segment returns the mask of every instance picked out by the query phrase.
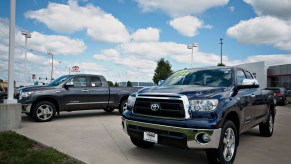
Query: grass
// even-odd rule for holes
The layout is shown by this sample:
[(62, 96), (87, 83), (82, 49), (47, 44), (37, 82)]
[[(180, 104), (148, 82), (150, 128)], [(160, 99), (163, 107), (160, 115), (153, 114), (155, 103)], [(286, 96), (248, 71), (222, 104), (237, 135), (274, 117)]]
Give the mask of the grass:
[(14, 132), (8, 131), (6, 132), (0, 132), (0, 164), (4, 163), (7, 164), (13, 164), (18, 163), (29, 164), (34, 163), (49, 164), (58, 163), (56, 164), (63, 163), (82, 163), (65, 155), (59, 152), (52, 148), (43, 146), (38, 144), (35, 142), (29, 139)]

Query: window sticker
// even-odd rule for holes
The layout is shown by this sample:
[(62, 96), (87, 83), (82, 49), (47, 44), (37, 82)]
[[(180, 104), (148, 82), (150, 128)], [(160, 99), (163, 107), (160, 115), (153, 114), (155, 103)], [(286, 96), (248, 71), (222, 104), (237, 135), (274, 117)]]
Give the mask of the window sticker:
[(173, 76), (176, 77), (180, 77), (178, 76), (182, 77), (181, 76), (183, 77), (189, 74), (190, 72), (186, 70), (181, 70), (183, 71), (179, 71), (175, 72)]

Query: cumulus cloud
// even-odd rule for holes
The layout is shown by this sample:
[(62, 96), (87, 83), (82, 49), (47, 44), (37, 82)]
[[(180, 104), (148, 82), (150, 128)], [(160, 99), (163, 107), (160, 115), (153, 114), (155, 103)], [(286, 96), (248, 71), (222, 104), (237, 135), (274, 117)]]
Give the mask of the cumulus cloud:
[(80, 6), (76, 0), (69, 0), (67, 4), (61, 4), (49, 2), (48, 7), (34, 11), (28, 11), (25, 15), (26, 18), (34, 19), (46, 25), (51, 29), (57, 32), (66, 33), (71, 33), (82, 30), (86, 30), (88, 35), (97, 41), (117, 43), (129, 41), (130, 37), (125, 25), (112, 15), (103, 11), (102, 9), (96, 6), (89, 4), (85, 6)]
[(251, 63), (265, 61), (267, 66), (277, 65), (290, 64), (291, 62), (291, 54), (270, 54), (266, 55), (256, 55), (250, 56), (245, 59), (241, 60), (229, 60), (223, 63), (226, 63), (226, 65), (231, 65), (229, 66), (236, 65), (247, 63)]
[(265, 15), (273, 16), (284, 19), (290, 20), (291, 18), (291, 1), (289, 0), (244, 0), (244, 2), (250, 4), (254, 9), (254, 10), (258, 16), (267, 16)]
[(197, 17), (191, 16), (185, 16), (183, 17), (179, 17), (174, 19), (169, 22), (170, 26), (171, 26), (181, 34), (185, 36), (192, 37), (198, 34), (198, 29), (205, 28), (213, 28), (209, 25), (204, 25), (203, 21), (199, 20)]
[(159, 41), (160, 35), (160, 30), (156, 28), (149, 27), (145, 29), (139, 29), (134, 33), (131, 35), (131, 38), (134, 40), (132, 41), (140, 42), (157, 41)]
[[(28, 43), (28, 49), (32, 49), (35, 51), (28, 51), (27, 56), (27, 73), (30, 77), (33, 72), (38, 77), (50, 77), (51, 60), (50, 56), (43, 54), (49, 51), (58, 55), (76, 55), (81, 53), (85, 51), (86, 46), (82, 40), (78, 39), (73, 39), (66, 36), (58, 35), (45, 35), (38, 32), (32, 32), (32, 38), (29, 38)], [(9, 27), (8, 20), (0, 17), (0, 79), (7, 79), (8, 73), (8, 63), (9, 35)], [(25, 53), (24, 44), (24, 37), (18, 28), (16, 28), (15, 41), (16, 39), (15, 52), (15, 74), (16, 80), (28, 79), (28, 77), (24, 77), (25, 64), (24, 60), (25, 58), (24, 51)], [(64, 72), (57, 73), (59, 72), (56, 69), (54, 72), (54, 77), (58, 76), (64, 73)], [(57, 60), (54, 60), (55, 69), (59, 64)]]
[(257, 17), (246, 21), (242, 21), (227, 30), (227, 35), (230, 37), (237, 39), (240, 43), (249, 44), (272, 44), (276, 43), (280, 41), (286, 41), (290, 39), (291, 30), (290, 25), (286, 23), (286, 22), (274, 17), (269, 16), (265, 16), (263, 17)]
[(176, 17), (194, 14), (204, 13), (203, 12), (211, 8), (216, 7), (223, 6), (227, 4), (229, 0), (206, 0), (208, 1), (202, 0), (197, 0), (193, 1), (185, 0), (181, 0), (178, 2), (175, 0), (158, 0), (160, 1), (154, 0), (136, 0), (139, 6), (143, 11), (143, 12), (147, 12), (155, 10), (161, 10), (168, 15), (172, 17)]

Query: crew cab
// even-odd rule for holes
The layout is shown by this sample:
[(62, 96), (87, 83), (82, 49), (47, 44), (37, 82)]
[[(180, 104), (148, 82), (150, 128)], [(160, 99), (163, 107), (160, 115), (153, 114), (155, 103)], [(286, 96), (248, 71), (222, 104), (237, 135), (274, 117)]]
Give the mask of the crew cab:
[(68, 75), (62, 76), (53, 81), (45, 86), (36, 86), (24, 87), (19, 89), (19, 101), (22, 105), (22, 111), (28, 115), (33, 117), (37, 121), (41, 122), (50, 121), (54, 118), (56, 113), (58, 114), (62, 111), (89, 110), (90, 109), (102, 109), (107, 112), (111, 112), (118, 107), (120, 114), (126, 109), (127, 103), (127, 99), (130, 94), (136, 92), (139, 88), (121, 87), (109, 87), (107, 81), (104, 76), (99, 75), (79, 74), (75, 74), (73, 75)]
[(260, 135), (270, 137), (273, 133), (275, 112), (274, 95), (272, 91), (260, 89), (258, 81), (253, 76), (250, 72), (242, 68), (234, 67), (207, 67), (205, 68), (198, 68), (186, 69), (175, 72), (163, 82), (160, 86), (142, 89), (137, 92), (130, 95), (128, 99), (127, 109), (122, 115), (122, 123), (123, 129), (130, 137), (133, 144), (141, 148), (149, 148), (156, 144), (160, 144), (180, 147), (188, 149), (192, 148), (205, 150), (209, 163), (233, 163), (235, 159), (236, 154), (239, 143), (239, 135), (253, 127), (259, 125)]

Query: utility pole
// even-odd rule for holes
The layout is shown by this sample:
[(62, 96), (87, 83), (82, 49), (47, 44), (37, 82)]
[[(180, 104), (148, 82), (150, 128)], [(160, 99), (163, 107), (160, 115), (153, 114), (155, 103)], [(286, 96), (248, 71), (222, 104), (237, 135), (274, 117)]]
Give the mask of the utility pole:
[(220, 38), (220, 43), (218, 44), (221, 44), (221, 63), (220, 61), (222, 67), (222, 50), (223, 40), (224, 39)]

